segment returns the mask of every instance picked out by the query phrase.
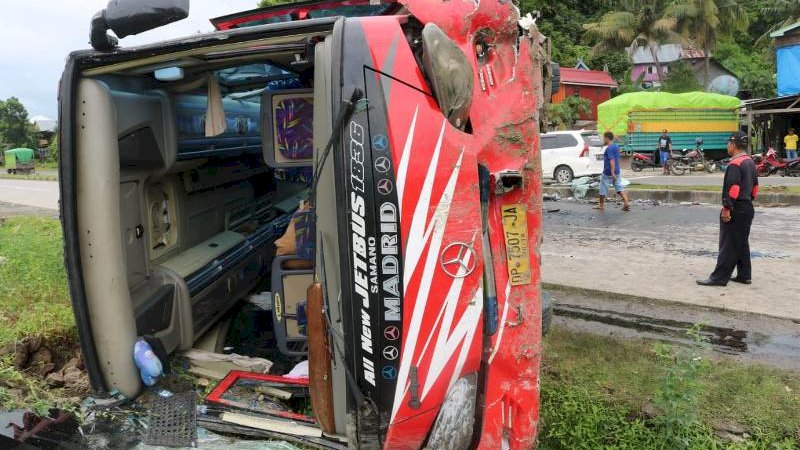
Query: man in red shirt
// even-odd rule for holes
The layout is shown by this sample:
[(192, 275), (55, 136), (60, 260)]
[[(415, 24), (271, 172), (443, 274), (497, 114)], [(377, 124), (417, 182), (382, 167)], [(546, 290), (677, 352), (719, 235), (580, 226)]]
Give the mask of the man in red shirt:
[[(723, 186), (722, 199), (723, 208), (720, 214), (720, 228), (719, 253), (716, 267), (708, 279), (696, 281), (700, 286), (725, 286), (730, 281), (746, 284), (751, 284), (751, 264), (749, 242), (749, 235), (754, 214), (753, 201), (757, 196), (759, 188), (755, 164), (747, 153), (749, 139), (746, 133), (737, 132), (729, 138), (727, 150), (731, 160), (726, 170)], [(736, 277), (731, 278), (734, 268), (738, 271)]]

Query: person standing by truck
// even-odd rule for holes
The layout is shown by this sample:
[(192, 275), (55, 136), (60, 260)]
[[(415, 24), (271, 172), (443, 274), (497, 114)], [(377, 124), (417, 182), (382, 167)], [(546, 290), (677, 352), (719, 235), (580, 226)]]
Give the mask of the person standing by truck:
[[(715, 269), (707, 279), (697, 280), (697, 284), (704, 286), (726, 286), (729, 280), (744, 284), (751, 284), (751, 260), (749, 244), (749, 236), (754, 214), (753, 200), (757, 197), (759, 187), (755, 164), (747, 153), (749, 139), (746, 133), (738, 132), (730, 137), (727, 150), (731, 160), (725, 173), (722, 196), (723, 207), (720, 213), (720, 232), (718, 261)], [(737, 272), (736, 277), (730, 278), (735, 268)]]
[(795, 132), (795, 128), (790, 128), (787, 135), (784, 137), (784, 141), (787, 159), (797, 159), (798, 140), (798, 136)]
[(624, 191), (624, 187), (622, 183), (620, 159), (620, 151), (619, 147), (614, 141), (615, 135), (610, 131), (606, 131), (603, 136), (603, 140), (606, 147), (604, 154), (604, 170), (601, 179), (599, 188), (600, 192), (599, 203), (594, 209), (604, 210), (605, 204), (605, 199), (609, 190), (609, 185), (612, 185), (617, 193), (623, 200), (623, 211), (630, 211), (628, 195)]
[(658, 148), (660, 160), (659, 161), (662, 167), (662, 175), (669, 175), (669, 168), (668, 163), (670, 156), (672, 148), (672, 144), (670, 136), (668, 135), (668, 131), (664, 129), (659, 139), (659, 143)]

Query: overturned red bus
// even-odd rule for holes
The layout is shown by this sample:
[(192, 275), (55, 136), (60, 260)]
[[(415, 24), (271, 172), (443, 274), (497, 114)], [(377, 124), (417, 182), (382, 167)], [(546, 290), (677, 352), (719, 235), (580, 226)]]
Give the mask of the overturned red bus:
[[(93, 31), (94, 49), (71, 54), (61, 84), (60, 115), (62, 217), (71, 294), (87, 368), (95, 391), (137, 396), (143, 384), (130, 350), (145, 335), (166, 356), (191, 349), (225, 322), (250, 293), (271, 293), (268, 352), (287, 364), (307, 360), (315, 432), (301, 436), (273, 433), (320, 448), (445, 449), (529, 449), (535, 444), (539, 418), (539, 368), (542, 349), (539, 257), (541, 192), (537, 130), (548, 54), (532, 20), (520, 22), (519, 10), (510, 1), (348, 0), (299, 3), (243, 12), (211, 20), (218, 32), (136, 48), (119, 48), (104, 28), (123, 36), (148, 27), (128, 22), (156, 10), (127, 11), (124, 18), (110, 6)], [(175, 0), (174, 18), (146, 19), (157, 25), (178, 17), (184, 1)], [(277, 363), (271, 373), (282, 375)]]

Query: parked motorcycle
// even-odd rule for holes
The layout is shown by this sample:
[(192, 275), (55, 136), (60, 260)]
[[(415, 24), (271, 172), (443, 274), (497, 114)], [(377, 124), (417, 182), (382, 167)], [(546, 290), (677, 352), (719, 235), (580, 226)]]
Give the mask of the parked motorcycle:
[(757, 155), (753, 158), (756, 164), (757, 174), (760, 177), (767, 177), (780, 172), (782, 176), (800, 176), (800, 159), (788, 160), (779, 158), (776, 151), (770, 147), (765, 154)]
[(691, 172), (704, 170), (711, 173), (716, 169), (716, 162), (706, 160), (704, 152), (702, 148), (703, 140), (699, 137), (695, 142), (696, 146), (693, 150), (684, 149), (680, 152), (672, 152), (670, 159), (669, 168), (674, 175), (684, 175), (687, 171)]
[(649, 154), (634, 152), (631, 157), (631, 169), (635, 172), (640, 172), (646, 168), (651, 168), (655, 169), (661, 166), (660, 162), (657, 162), (657, 156), (655, 151)]

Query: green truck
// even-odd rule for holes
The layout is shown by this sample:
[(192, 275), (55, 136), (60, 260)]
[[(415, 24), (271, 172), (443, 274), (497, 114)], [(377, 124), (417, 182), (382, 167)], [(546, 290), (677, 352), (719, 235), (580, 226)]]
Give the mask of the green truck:
[(34, 159), (34, 150), (27, 148), (15, 148), (4, 152), (5, 158), (5, 165), (7, 173), (12, 174), (23, 173), (30, 174), (35, 172)]
[(699, 92), (693, 92), (684, 94), (656, 93), (647, 92), (620, 95), (598, 106), (598, 131), (612, 130), (624, 144), (623, 148), (626, 153), (641, 152), (653, 152), (657, 147), (659, 138), (663, 130), (668, 130), (675, 150), (695, 147), (695, 142), (698, 138), (704, 140), (703, 149), (713, 158), (724, 158), (727, 140), (732, 133), (739, 130), (739, 118), (737, 109), (741, 105), (738, 98), (723, 95)]

